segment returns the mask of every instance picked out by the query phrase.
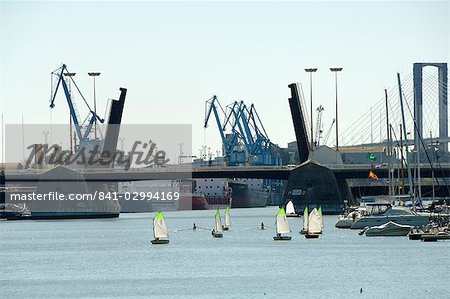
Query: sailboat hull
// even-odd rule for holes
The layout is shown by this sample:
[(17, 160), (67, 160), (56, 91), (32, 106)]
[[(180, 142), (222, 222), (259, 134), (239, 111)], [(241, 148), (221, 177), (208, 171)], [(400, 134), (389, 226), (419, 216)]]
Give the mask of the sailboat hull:
[(306, 233), (305, 236), (306, 239), (315, 239), (319, 238), (319, 235), (318, 234), (314, 234)]
[(213, 233), (213, 237), (216, 238), (222, 238), (223, 236), (223, 234), (221, 233)]
[(225, 231), (228, 231), (229, 229), (229, 227), (223, 227), (224, 232)]
[(169, 242), (169, 240), (167, 239), (154, 239), (156, 240), (151, 240), (151, 243), (155, 245), (158, 244), (168, 244)]
[(291, 240), (292, 237), (290, 236), (275, 236), (272, 238), (276, 241), (286, 241)]

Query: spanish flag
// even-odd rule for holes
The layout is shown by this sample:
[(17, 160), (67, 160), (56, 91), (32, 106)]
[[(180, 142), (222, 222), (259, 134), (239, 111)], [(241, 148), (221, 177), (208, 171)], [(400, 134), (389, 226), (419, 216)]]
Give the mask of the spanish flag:
[(373, 170), (370, 170), (368, 178), (373, 179), (371, 180), (377, 181), (378, 179), (377, 175), (375, 174)]

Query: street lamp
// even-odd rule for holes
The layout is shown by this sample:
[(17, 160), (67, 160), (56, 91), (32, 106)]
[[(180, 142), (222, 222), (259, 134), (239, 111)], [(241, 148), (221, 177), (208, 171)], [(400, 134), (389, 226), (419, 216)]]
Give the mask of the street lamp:
[(93, 77), (94, 91), (94, 106), (95, 120), (94, 127), (94, 136), (96, 140), (97, 138), (97, 118), (96, 101), (96, 91), (95, 78), (101, 74), (100, 72), (88, 72), (88, 75), (92, 77)]
[[(69, 131), (70, 135), (70, 150), (72, 154), (74, 150), (72, 141), (73, 136), (73, 132), (72, 117), (70, 110), (69, 112), (69, 121), (70, 127)], [(71, 80), (73, 80), (72, 77), (76, 75), (76, 73), (68, 72), (67, 72), (63, 74), (65, 75), (63, 76), (69, 77), (69, 92), (72, 102), (73, 100), (73, 98), (71, 90)]]
[(311, 132), (311, 150), (315, 149), (314, 148), (313, 131), (313, 102), (312, 81), (312, 74), (318, 70), (317, 68), (306, 68), (305, 71), (310, 74), (310, 108)]
[(342, 71), (343, 68), (330, 68), (330, 71), (335, 73), (335, 88), (336, 106), (336, 117), (335, 115), (336, 121), (336, 151), (340, 150), (339, 149), (338, 138), (338, 96), (337, 77), (337, 73), (341, 71)]

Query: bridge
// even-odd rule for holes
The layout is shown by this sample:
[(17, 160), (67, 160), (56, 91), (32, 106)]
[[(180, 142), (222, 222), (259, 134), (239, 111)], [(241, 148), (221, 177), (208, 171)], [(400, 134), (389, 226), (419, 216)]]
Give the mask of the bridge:
[[(77, 172), (81, 173), (86, 181), (109, 182), (140, 181), (151, 180), (168, 180), (187, 179), (210, 178), (240, 178), (269, 179), (288, 180), (291, 172), (302, 166), (289, 167), (291, 166), (229, 166), (227, 167), (201, 167), (197, 168), (183, 167), (138, 168), (126, 170), (104, 168), (86, 169), (81, 169)], [(370, 165), (362, 164), (326, 165), (322, 165), (333, 172), (337, 179), (367, 179), (370, 169)], [(48, 170), (36, 170), (32, 172), (26, 172), (18, 170), (6, 170), (3, 176), (7, 183), (34, 182), (42, 181), (41, 175)], [(423, 163), (420, 167), (424, 177), (431, 177), (434, 169), (434, 176), (439, 178), (450, 177), (450, 163), (443, 164), (438, 168), (433, 168), (428, 164)], [(381, 166), (375, 170), (378, 178), (387, 178), (388, 174), (388, 170), (387, 166)], [(403, 174), (406, 176), (406, 167)]]

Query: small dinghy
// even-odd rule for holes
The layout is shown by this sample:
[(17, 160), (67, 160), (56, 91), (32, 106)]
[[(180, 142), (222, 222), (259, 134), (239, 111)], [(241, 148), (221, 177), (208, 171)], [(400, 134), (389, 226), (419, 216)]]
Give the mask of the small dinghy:
[(223, 227), (221, 221), (220, 213), (219, 209), (216, 210), (215, 221), (215, 227), (212, 231), (212, 234), (214, 238), (222, 238), (223, 236)]
[(228, 231), (231, 225), (231, 223), (230, 210), (228, 206), (227, 206), (225, 210), (225, 218), (224, 216), (225, 226), (224, 224), (223, 229), (224, 231)]
[(286, 216), (289, 217), (299, 217), (300, 215), (296, 213), (294, 205), (292, 201), (289, 201), (286, 205)]
[(390, 221), (387, 223), (379, 226), (375, 226), (367, 228), (362, 231), (362, 234), (366, 233), (366, 236), (406, 236), (410, 233), (411, 227), (412, 226), (406, 225), (400, 225), (394, 222)]
[(309, 207), (305, 206), (303, 216), (303, 227), (301, 231), (300, 230), (300, 234), (306, 234), (308, 229), (308, 208)]
[(317, 209), (315, 208), (314, 208), (309, 215), (308, 220), (307, 231), (305, 235), (306, 240), (307, 239), (315, 239), (319, 238), (319, 233), (320, 235), (322, 233), (322, 229), (321, 218)]
[(291, 236), (282, 235), (282, 234), (286, 234), (291, 232), (291, 231), (286, 215), (284, 208), (280, 208), (276, 216), (276, 231), (277, 235), (272, 238), (276, 241), (286, 241), (291, 240)]
[(153, 219), (153, 230), (154, 240), (150, 240), (152, 244), (167, 244), (169, 243), (167, 227), (163, 216), (162, 212), (158, 212)]

